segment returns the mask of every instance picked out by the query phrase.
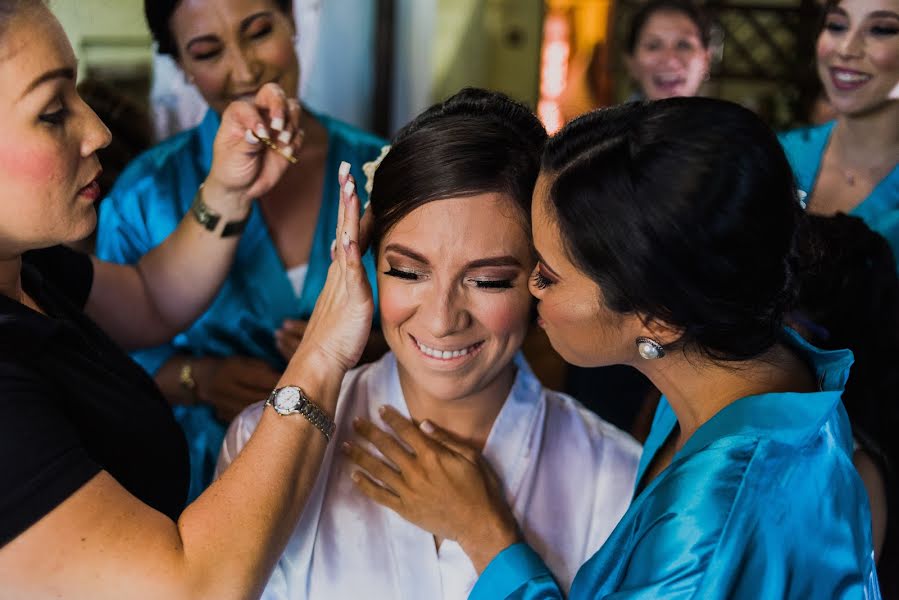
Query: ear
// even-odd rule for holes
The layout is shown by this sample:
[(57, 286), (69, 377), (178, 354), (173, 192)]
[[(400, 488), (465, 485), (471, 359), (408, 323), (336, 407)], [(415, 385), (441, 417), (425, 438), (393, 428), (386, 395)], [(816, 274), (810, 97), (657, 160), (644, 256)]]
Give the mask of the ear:
[(683, 329), (671, 325), (659, 319), (654, 318), (650, 318), (644, 315), (638, 315), (642, 325), (640, 335), (653, 339), (663, 346), (668, 346), (679, 341), (683, 334)]

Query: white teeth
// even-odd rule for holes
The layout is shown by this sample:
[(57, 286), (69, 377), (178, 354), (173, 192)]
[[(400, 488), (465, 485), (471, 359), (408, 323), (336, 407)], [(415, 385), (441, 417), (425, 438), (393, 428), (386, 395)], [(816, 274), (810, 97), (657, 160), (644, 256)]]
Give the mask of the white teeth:
[(842, 72), (835, 73), (835, 77), (838, 81), (846, 83), (854, 83), (868, 80), (871, 76), (864, 74), (858, 74)]
[(425, 354), (434, 358), (445, 360), (456, 358), (467, 355), (475, 347), (473, 346), (464, 348), (457, 350), (440, 350), (429, 347), (416, 340), (416, 342), (420, 350)]

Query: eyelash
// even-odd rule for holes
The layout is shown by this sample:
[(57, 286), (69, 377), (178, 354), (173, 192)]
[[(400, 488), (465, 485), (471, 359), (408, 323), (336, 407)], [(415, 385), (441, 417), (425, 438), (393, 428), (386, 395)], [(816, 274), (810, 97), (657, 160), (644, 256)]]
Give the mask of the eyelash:
[(67, 107), (63, 106), (62, 108), (53, 112), (40, 115), (39, 118), (42, 122), (55, 126), (62, 126), (69, 115), (69, 111)]
[[(513, 287), (513, 280), (484, 280), (468, 279), (475, 283), (477, 288), (482, 289), (509, 289)], [(419, 275), (413, 272), (400, 270), (392, 267), (383, 274), (390, 276), (409, 281), (418, 281)]]
[(539, 270), (535, 270), (532, 276), (532, 280), (533, 284), (537, 289), (542, 290), (544, 289), (553, 283), (541, 273)]
[[(891, 36), (899, 33), (899, 28), (887, 26), (872, 26), (870, 29), (870, 33), (876, 36)], [(825, 24), (825, 29), (832, 33), (841, 33), (846, 32), (849, 28), (846, 24), (837, 22), (829, 22)]]

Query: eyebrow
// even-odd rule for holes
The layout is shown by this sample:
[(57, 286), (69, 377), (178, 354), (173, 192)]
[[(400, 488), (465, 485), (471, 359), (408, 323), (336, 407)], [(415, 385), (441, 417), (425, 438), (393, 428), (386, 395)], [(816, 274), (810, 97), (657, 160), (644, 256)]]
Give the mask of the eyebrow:
[[(255, 13), (247, 17), (241, 21), (239, 29), (241, 33), (245, 32), (256, 19), (271, 15), (271, 11), (260, 11), (262, 12)], [(218, 42), (219, 40), (218, 36), (211, 34), (207, 34), (192, 39), (186, 44), (185, 49), (189, 50), (194, 44), (206, 42)]]
[(879, 11), (874, 11), (867, 16), (870, 18), (888, 18), (899, 19), (899, 13), (891, 11), (881, 10), (877, 10)]
[[(475, 260), (470, 262), (466, 265), (466, 269), (489, 267), (522, 267), (521, 262), (513, 256), (509, 255), (503, 255)], [(394, 243), (387, 245), (384, 251), (398, 253), (423, 264), (430, 264), (427, 258), (411, 249), (399, 244)]]
[(75, 73), (75, 69), (71, 67), (62, 67), (45, 72), (30, 83), (22, 95), (23, 97), (30, 93), (38, 87), (46, 83), (59, 79), (64, 79), (74, 81), (76, 76)]

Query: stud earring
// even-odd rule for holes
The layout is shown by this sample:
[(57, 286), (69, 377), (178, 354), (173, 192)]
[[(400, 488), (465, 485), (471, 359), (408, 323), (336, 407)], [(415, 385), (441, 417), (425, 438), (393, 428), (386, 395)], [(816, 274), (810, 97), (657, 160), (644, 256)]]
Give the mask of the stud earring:
[(641, 336), (635, 339), (635, 341), (639, 355), (646, 360), (654, 360), (664, 357), (666, 353), (662, 345), (650, 338)]

